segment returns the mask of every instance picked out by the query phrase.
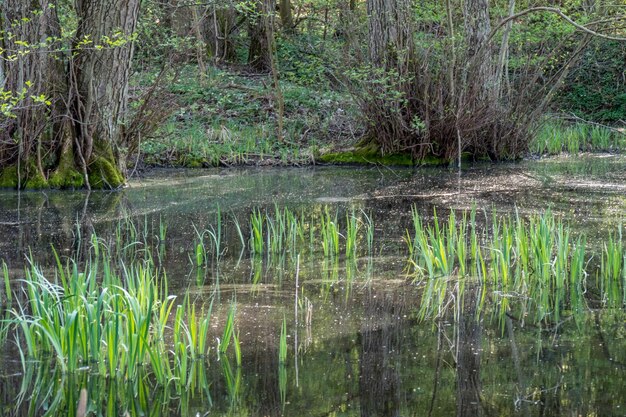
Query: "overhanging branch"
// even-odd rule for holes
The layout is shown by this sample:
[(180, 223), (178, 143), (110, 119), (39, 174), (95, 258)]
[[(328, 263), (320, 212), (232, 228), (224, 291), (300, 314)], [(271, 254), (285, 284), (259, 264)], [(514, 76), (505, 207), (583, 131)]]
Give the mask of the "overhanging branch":
[(487, 43), (494, 37), (498, 30), (511, 21), (534, 12), (547, 12), (556, 14), (571, 25), (582, 31), (591, 35), (609, 40), (626, 42), (626, 38), (608, 35), (603, 34), (590, 29), (587, 27), (576, 22), (557, 8), (541, 6), (526, 9), (504, 19), (492, 30)]

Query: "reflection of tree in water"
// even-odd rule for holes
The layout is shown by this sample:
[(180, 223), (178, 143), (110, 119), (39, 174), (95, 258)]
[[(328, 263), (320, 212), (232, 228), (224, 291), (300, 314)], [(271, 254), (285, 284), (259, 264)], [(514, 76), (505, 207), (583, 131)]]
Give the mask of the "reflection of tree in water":
[(255, 380), (257, 387), (251, 391), (256, 393), (255, 398), (257, 402), (254, 415), (263, 416), (277, 416), (282, 415), (282, 407), (279, 387), (278, 372), (279, 368), (278, 357), (278, 338), (274, 331), (268, 330), (267, 337), (261, 342), (257, 343), (254, 352), (250, 352), (253, 356), (252, 362), (254, 365), (253, 372), (258, 376)]
[(55, 264), (50, 248), (51, 244), (62, 255), (68, 255), (79, 248), (76, 237), (79, 233), (84, 239), (83, 246), (89, 244), (89, 237), (93, 232), (102, 233), (124, 216), (123, 212), (130, 212), (125, 193), (74, 193), (50, 192), (49, 194), (41, 193), (21, 193), (13, 194), (0, 204), (0, 236), (1, 240), (0, 247), (1, 258), (5, 260), (10, 268), (18, 270), (24, 265), (25, 257), (32, 254), (36, 261), (46, 265)]
[(377, 296), (370, 296), (365, 302), (364, 318), (359, 335), (358, 343), (360, 348), (360, 374), (359, 383), (361, 416), (400, 416), (400, 387), (399, 360), (401, 326), (398, 318), (403, 316), (403, 304), (394, 299), (394, 295), (377, 293)]
[(457, 352), (456, 357), (457, 387), (457, 417), (470, 416), (479, 416), (483, 415), (483, 410), (480, 397), (481, 391), (480, 371), (482, 347), (482, 318), (477, 318), (475, 308), (477, 295), (475, 290), (468, 290), (465, 296), (465, 304), (467, 307), (460, 318), (457, 331), (458, 337), (456, 347)]

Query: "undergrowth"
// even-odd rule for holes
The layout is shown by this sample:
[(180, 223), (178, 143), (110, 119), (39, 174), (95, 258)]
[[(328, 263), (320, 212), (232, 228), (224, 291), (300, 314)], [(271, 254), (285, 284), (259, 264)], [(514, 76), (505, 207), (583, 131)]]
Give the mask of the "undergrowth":
[(152, 138), (143, 142), (141, 146), (142, 157), (145, 164), (151, 166), (172, 166), (195, 167), (272, 164), (293, 165), (313, 163), (321, 148), (354, 141), (357, 134), (356, 109), (348, 95), (336, 92), (327, 87), (318, 88), (314, 86), (296, 84), (290, 81), (281, 82), (285, 104), (284, 133), (285, 140), (281, 143), (277, 138), (276, 105), (269, 77), (261, 75), (248, 75), (212, 67), (202, 83), (198, 78), (196, 69), (187, 66), (171, 84), (170, 91), (176, 98), (177, 107), (169, 119)]

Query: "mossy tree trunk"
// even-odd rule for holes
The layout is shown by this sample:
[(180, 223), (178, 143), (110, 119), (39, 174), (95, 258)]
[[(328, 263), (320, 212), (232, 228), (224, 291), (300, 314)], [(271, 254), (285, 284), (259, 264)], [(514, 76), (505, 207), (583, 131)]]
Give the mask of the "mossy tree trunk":
[[(125, 163), (125, 149), (128, 145), (125, 141), (124, 126), (128, 113), (128, 109), (130, 66), (133, 53), (133, 36), (137, 24), (140, 0), (77, 0), (78, 28), (73, 58), (70, 67), (70, 85), (73, 93), (72, 108), (76, 146), (81, 154), (80, 163), (88, 174), (90, 184), (98, 188), (116, 188), (124, 183)], [(95, 40), (95, 48), (81, 47), (85, 39)]]
[(73, 40), (68, 44), (61, 40), (58, 9), (46, 0), (25, 1), (21, 0), (6, 0), (0, 4), (0, 21), (2, 32), (2, 73), (7, 91), (23, 96), (9, 112), (0, 117), (0, 187), (29, 188), (119, 188), (125, 181), (126, 137), (124, 127), (128, 117), (128, 87), (135, 29), (141, 0), (76, 0), (73, 8), (69, 6), (63, 10), (77, 21), (77, 32)]

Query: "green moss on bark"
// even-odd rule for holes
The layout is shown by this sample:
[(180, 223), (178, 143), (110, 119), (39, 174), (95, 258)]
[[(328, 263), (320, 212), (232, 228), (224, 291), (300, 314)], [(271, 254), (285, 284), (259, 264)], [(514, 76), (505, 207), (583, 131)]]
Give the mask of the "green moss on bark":
[(30, 190), (43, 189), (49, 186), (47, 180), (37, 167), (34, 161), (28, 161), (22, 171), (21, 178), (18, 179), (18, 172), (17, 165), (12, 165), (5, 168), (0, 171), (0, 188), (8, 188), (17, 189), (18, 185), (25, 189)]
[(65, 189), (78, 189), (84, 187), (84, 180), (83, 175), (74, 168), (70, 167), (65, 169), (57, 169), (50, 177), (48, 182), (49, 182), (50, 187), (54, 188)]
[(103, 157), (96, 157), (89, 165), (88, 172), (89, 182), (92, 189), (114, 189), (123, 186), (125, 182), (124, 177), (115, 165), (115, 164)]
[(44, 176), (37, 170), (33, 171), (35, 172), (30, 173), (23, 187), (28, 190), (38, 190), (48, 188), (49, 186), (48, 182)]
[(76, 168), (71, 148), (60, 156), (57, 168), (55, 170), (48, 180), (50, 187), (64, 189), (78, 189), (84, 187), (84, 177)]

